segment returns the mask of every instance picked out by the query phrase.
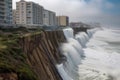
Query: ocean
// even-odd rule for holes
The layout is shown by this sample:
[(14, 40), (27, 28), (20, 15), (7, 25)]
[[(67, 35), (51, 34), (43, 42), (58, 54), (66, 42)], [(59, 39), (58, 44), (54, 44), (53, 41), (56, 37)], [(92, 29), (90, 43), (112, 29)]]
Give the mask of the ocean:
[(67, 59), (67, 61), (62, 64), (56, 65), (58, 70), (61, 75), (63, 79), (64, 80), (120, 80), (120, 29), (97, 29), (99, 28), (92, 29), (87, 31), (87, 33), (83, 32), (80, 32), (74, 36), (73, 34), (73, 30), (70, 28), (63, 30), (68, 42), (62, 44), (61, 48), (63, 55), (65, 55)]

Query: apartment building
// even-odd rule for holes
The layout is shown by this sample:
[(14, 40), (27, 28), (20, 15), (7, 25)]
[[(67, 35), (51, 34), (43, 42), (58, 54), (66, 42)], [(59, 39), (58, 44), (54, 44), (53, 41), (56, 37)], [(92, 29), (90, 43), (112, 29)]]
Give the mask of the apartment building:
[(56, 16), (55, 12), (54, 12), (44, 9), (43, 17), (43, 21), (44, 25), (49, 26), (55, 26), (56, 24)]
[(12, 24), (12, 0), (0, 0), (0, 22), (1, 26), (3, 24)]
[(38, 4), (37, 4), (33, 2), (27, 2), (23, 0), (22, 0), (16, 3), (16, 24), (32, 25), (35, 25), (39, 26), (43, 25), (43, 9), (44, 11), (43, 7)]
[(69, 17), (67, 16), (59, 16), (55, 17), (57, 18), (57, 25), (60, 26), (68, 26), (69, 24)]

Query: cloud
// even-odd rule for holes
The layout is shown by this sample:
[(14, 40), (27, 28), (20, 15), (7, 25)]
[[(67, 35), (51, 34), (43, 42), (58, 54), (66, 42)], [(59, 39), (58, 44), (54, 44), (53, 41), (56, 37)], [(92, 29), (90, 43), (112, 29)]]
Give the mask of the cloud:
[[(120, 23), (120, 15), (106, 15), (108, 14), (104, 15), (106, 14), (102, 15), (90, 16), (84, 16), (77, 18), (78, 22), (80, 19), (80, 21), (90, 23), (96, 22), (101, 24), (102, 26), (113, 27), (119, 27)], [(76, 19), (75, 18), (75, 20), (76, 20)]]
[[(111, 13), (107, 13), (107, 10), (113, 9), (115, 5), (112, 3), (108, 2), (108, 0), (35, 0), (33, 1), (37, 3), (38, 3), (43, 6), (45, 7), (43, 8), (56, 12), (57, 15), (68, 15), (70, 17), (70, 21), (76, 21), (91, 22), (99, 22), (105, 24), (110, 24), (108, 25), (115, 23), (113, 24), (120, 23), (120, 19), (119, 21), (120, 18), (118, 19), (118, 15), (117, 18), (115, 15), (111, 15)], [(34, 0), (25, 0), (28, 1), (32, 1)], [(118, 20), (119, 20), (118, 22), (117, 20)]]
[(76, 17), (85, 16), (89, 16), (87, 15), (92, 16), (104, 14), (104, 12), (102, 8), (104, 7), (105, 8), (110, 8), (112, 7), (112, 3), (109, 3), (105, 0), (89, 0), (89, 2), (88, 2), (85, 0), (43, 0), (39, 1), (39, 4), (44, 5), (45, 8), (51, 10), (55, 11), (58, 15), (67, 15), (71, 17)]
[(114, 8), (114, 4), (107, 2), (106, 4), (106, 8), (109, 9), (110, 9)]
[(53, 10), (57, 12), (57, 14), (64, 14), (62, 15), (66, 14), (65, 15), (75, 16), (76, 14), (76, 16), (80, 15), (78, 16), (83, 15), (89, 15), (87, 14), (94, 15), (100, 13), (100, 11), (99, 6), (95, 6), (97, 7), (93, 6), (99, 1), (92, 0), (90, 3), (86, 3), (85, 0), (68, 0), (70, 1), (66, 0), (43, 0), (45, 1), (41, 0), (40, 3), (41, 4), (45, 6), (45, 8)]

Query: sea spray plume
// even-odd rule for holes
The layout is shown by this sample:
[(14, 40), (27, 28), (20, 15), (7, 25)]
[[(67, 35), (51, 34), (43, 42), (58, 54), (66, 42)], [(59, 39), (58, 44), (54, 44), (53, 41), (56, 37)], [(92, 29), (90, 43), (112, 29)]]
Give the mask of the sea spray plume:
[(79, 40), (76, 39), (76, 37), (74, 37), (73, 30), (72, 28), (67, 28), (69, 29), (64, 29), (63, 31), (65, 36), (67, 40), (67, 43), (63, 43), (61, 47), (61, 51), (66, 58), (66, 61), (61, 64), (57, 65), (58, 70), (63, 78), (63, 80), (80, 80), (79, 77), (79, 71), (78, 73), (79, 69), (79, 65), (83, 64), (81, 62), (83, 58), (82, 57), (84, 56), (83, 51), (83, 46), (85, 46), (89, 39), (88, 35), (84, 32), (82, 32), (75, 35), (79, 35), (78, 36), (81, 42), (80, 44)]
[[(61, 46), (61, 51), (66, 58), (66, 61), (69, 65), (72, 65), (70, 66), (71, 67), (71, 69), (74, 69), (75, 68), (75, 65), (72, 63), (73, 61), (72, 60), (71, 57), (68, 55), (68, 48), (67, 47), (65, 47), (67, 45), (67, 43), (62, 44), (62, 46)], [(64, 46), (64, 47), (63, 47)]]
[[(64, 34), (68, 42), (69, 43), (64, 44), (62, 47), (62, 49), (63, 53), (67, 53), (71, 58), (71, 59), (75, 66), (79, 65), (81, 60), (81, 57), (77, 49), (77, 48), (74, 47), (79, 47), (81, 50), (81, 47), (78, 42), (74, 39), (72, 38), (74, 38), (73, 29), (71, 28), (66, 28), (68, 29), (63, 29)], [(77, 43), (79, 45), (73, 45)], [(80, 49), (79, 51), (81, 52)], [(72, 42), (73, 41), (75, 42)]]
[(87, 42), (88, 42), (89, 38), (87, 34), (84, 32), (79, 32), (79, 33), (75, 35), (75, 39), (79, 41), (79, 43), (83, 46), (81, 47), (85, 47)]
[(84, 55), (81, 45), (78, 41), (72, 38), (69, 38), (68, 41), (77, 51), (80, 55), (80, 57), (83, 57)]
[(68, 29), (63, 29), (64, 34), (67, 40), (70, 38), (74, 38), (74, 36), (73, 29), (71, 28), (66, 28)]
[(63, 79), (64, 80), (73, 80), (68, 74), (68, 72), (67, 74), (63, 67), (63, 64), (58, 64), (60, 65), (57, 65), (58, 70), (60, 74)]
[(90, 39), (94, 33), (99, 30), (101, 30), (101, 28), (95, 28), (93, 29), (89, 29), (88, 28), (87, 33), (89, 37)]
[(70, 78), (72, 78), (74, 80), (79, 80), (78, 73), (77, 74), (78, 68), (78, 66), (81, 62), (81, 56), (83, 56), (83, 53), (82, 48), (78, 41), (74, 39), (73, 29), (72, 28), (68, 28), (63, 30), (65, 36), (67, 40), (67, 43), (63, 43), (61, 46), (61, 50), (64, 56), (66, 56), (66, 62), (65, 62), (62, 64), (65, 72), (67, 73), (68, 76), (69, 74)]
[[(112, 34), (110, 30), (102, 30), (104, 31), (99, 31), (95, 33), (89, 42), (89, 46), (88, 44), (86, 49), (84, 49), (84, 50), (86, 57), (86, 59), (81, 61), (83, 62), (82, 63), (79, 68), (80, 80), (120, 80), (120, 73), (119, 68), (120, 64), (119, 63), (120, 59), (120, 55), (118, 51), (117, 53), (116, 50), (120, 50), (118, 47), (119, 47), (119, 44), (117, 40), (113, 40), (115, 39), (119, 39), (118, 35), (119, 36), (120, 36), (118, 31), (114, 31), (114, 35), (112, 31)], [(114, 43), (114, 45), (111, 45), (111, 42), (109, 45), (109, 41), (113, 42), (112, 44)], [(118, 69), (119, 70), (114, 70), (114, 69)], [(117, 41), (117, 45), (115, 44)]]
[(78, 64), (79, 66), (81, 59), (81, 57), (77, 50), (75, 49), (71, 43), (66, 43), (68, 44), (63, 44), (62, 49), (63, 47), (62, 51), (63, 49), (63, 53), (68, 53), (66, 54), (65, 54), (68, 59), (70, 58), (73, 65), (77, 67)]
[[(62, 43), (61, 49), (64, 56), (66, 56), (67, 60), (67, 61), (63, 63), (63, 66), (64, 70), (67, 74), (68, 75), (74, 80), (78, 80), (78, 75), (77, 70), (78, 72), (78, 66), (77, 65), (81, 63), (79, 63), (80, 59), (80, 54), (77, 54), (77, 58), (75, 58), (74, 53), (76, 54), (77, 52), (74, 48), (73, 46), (72, 48), (72, 45), (68, 43), (64, 43), (63, 45)], [(78, 62), (75, 62), (76, 61)], [(68, 80), (69, 80), (69, 79), (68, 78)]]
[(120, 70), (116, 70), (112, 69), (108, 71), (108, 77), (109, 79), (107, 80), (120, 80)]
[(87, 35), (88, 33), (89, 38), (91, 38), (93, 33), (91, 30), (87, 30)]

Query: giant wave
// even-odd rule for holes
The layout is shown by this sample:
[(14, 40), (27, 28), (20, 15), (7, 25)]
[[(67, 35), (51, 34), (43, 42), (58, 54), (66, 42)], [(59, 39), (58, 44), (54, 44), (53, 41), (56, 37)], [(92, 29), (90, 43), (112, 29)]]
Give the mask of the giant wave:
[[(75, 35), (75, 37), (73, 33), (74, 33), (72, 28), (68, 28), (63, 30), (65, 36), (67, 40), (67, 43), (63, 43), (61, 47), (61, 48), (63, 55), (65, 55), (67, 59), (67, 61), (61, 64), (56, 65), (57, 68), (60, 74), (63, 79), (64, 80), (120, 80), (120, 73), (119, 69), (120, 65), (119, 60), (120, 62), (120, 53), (119, 55), (120, 48), (116, 48), (118, 47), (112, 45), (111, 43), (115, 43), (116, 42), (120, 44), (120, 35), (114, 32), (117, 32), (113, 30), (103, 30), (95, 29), (87, 30), (87, 33), (83, 32), (80, 32)], [(116, 41), (115, 37), (116, 38), (119, 37)]]

